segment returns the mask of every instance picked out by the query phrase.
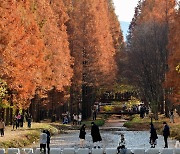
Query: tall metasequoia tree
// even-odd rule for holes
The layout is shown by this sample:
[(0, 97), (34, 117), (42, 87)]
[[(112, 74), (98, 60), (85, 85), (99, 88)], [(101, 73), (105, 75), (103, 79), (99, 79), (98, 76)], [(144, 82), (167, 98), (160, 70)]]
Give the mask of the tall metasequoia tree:
[[(94, 90), (103, 86), (106, 87), (110, 85), (116, 77), (116, 65), (114, 57), (115, 53), (111, 31), (110, 23), (108, 13), (108, 4), (106, 0), (84, 0), (80, 2), (77, 0), (66, 3), (70, 18), (68, 25), (67, 23), (68, 28), (68, 32), (70, 36), (69, 38), (71, 53), (75, 60), (74, 71), (73, 83), (72, 90), (74, 92), (81, 93), (80, 87), (82, 87), (83, 116), (86, 117), (90, 115), (90, 109), (93, 104), (94, 100)], [(81, 94), (77, 94), (79, 98), (81, 98)]]
[(110, 29), (113, 40), (113, 42), (115, 50), (116, 55), (115, 56), (118, 67), (118, 71), (117, 75), (118, 74), (117, 78), (120, 83), (121, 81), (120, 82), (121, 78), (121, 75), (120, 75), (122, 71), (123, 67), (122, 66), (124, 62), (125, 60), (126, 62), (126, 59), (124, 55), (126, 53), (122, 52), (124, 51), (124, 43), (123, 36), (120, 26), (120, 21), (119, 23), (118, 18), (116, 14), (115, 15), (114, 5), (112, 1), (113, 0), (108, 0), (109, 18), (110, 25)]
[(157, 23), (153, 23), (147, 22), (148, 23), (139, 24), (135, 31), (134, 38), (136, 39), (131, 40), (131, 45), (128, 52), (129, 68), (130, 69), (131, 83), (134, 83), (139, 89), (141, 97), (144, 102), (149, 102), (153, 112), (157, 115), (158, 109), (158, 102), (160, 102), (162, 98), (162, 83), (164, 82), (162, 65), (161, 62), (162, 62), (161, 55), (161, 51), (158, 47), (158, 45), (163, 44), (164, 44), (166, 40), (164, 39), (166, 36), (166, 27), (158, 24)]
[[(66, 23), (68, 19), (65, 8), (62, 1), (54, 0), (51, 2), (48, 0), (44, 0), (40, 1), (36, 0), (16, 1), (11, 0), (9, 1), (0, 1), (0, 45), (0, 51), (1, 65), (0, 63), (1, 78), (7, 82), (13, 96), (18, 100), (14, 105), (21, 109), (25, 109), (29, 107), (30, 103), (30, 99), (37, 95), (41, 95), (42, 91), (46, 92), (54, 87), (59, 91), (66, 95), (67, 88), (71, 83), (71, 79), (73, 72), (71, 67), (73, 63), (70, 54), (69, 46), (65, 23)], [(35, 103), (39, 101), (38, 99)]]
[[(162, 74), (162, 78), (161, 82), (166, 82), (167, 79), (166, 78), (165, 74), (167, 70), (167, 65), (168, 54), (169, 52), (167, 48), (168, 42), (169, 26), (173, 19), (173, 17), (175, 10), (175, 0), (165, 0), (160, 2), (157, 0), (147, 0), (144, 2), (144, 6), (142, 10), (142, 16), (140, 16), (139, 22), (143, 22), (149, 20), (153, 20), (151, 21), (156, 22), (164, 25), (166, 29), (165, 28), (164, 34), (167, 34), (165, 35), (164, 36), (164, 41), (163, 43), (158, 45), (159, 50), (161, 53), (159, 61), (162, 61), (160, 62)], [(166, 116), (168, 116), (168, 112), (170, 103), (166, 96), (166, 88), (165, 90), (163, 86), (161, 83), (162, 87), (162, 91), (161, 89), (162, 95), (161, 93), (162, 97), (161, 100), (158, 102), (159, 108), (162, 114), (164, 112), (164, 108), (165, 108), (165, 112)], [(164, 102), (165, 102), (165, 106), (164, 107)], [(157, 45), (159, 43), (158, 41)], [(149, 13), (150, 12), (152, 13)]]
[(83, 18), (82, 20), (82, 15), (80, 15), (81, 7), (82, 2), (80, 2), (76, 0), (75, 1), (69, 0), (70, 1), (64, 0), (64, 2), (66, 6), (69, 17), (69, 19), (66, 25), (67, 25), (67, 29), (69, 41), (70, 44), (69, 45), (72, 57), (74, 57), (74, 61), (73, 70), (74, 74), (72, 80), (72, 84), (70, 90), (71, 97), (70, 98), (70, 104), (71, 102), (70, 108), (70, 112), (72, 113), (76, 113), (78, 112), (80, 108), (79, 103), (81, 102), (82, 96), (82, 72), (83, 56), (82, 52), (84, 47), (83, 44), (83, 39), (84, 37), (82, 27), (85, 24), (81, 25)]
[[(163, 114), (164, 108), (164, 90), (162, 84), (166, 79), (165, 77), (165, 73), (167, 69), (167, 60), (168, 52), (167, 48), (168, 40), (168, 29), (169, 23), (172, 18), (172, 13), (174, 12), (175, 0), (167, 1), (147, 0), (142, 2), (141, 1), (140, 10), (136, 8), (136, 12), (139, 12), (134, 21), (133, 25), (130, 30), (131, 34), (129, 35), (128, 42), (128, 50), (130, 50), (129, 55), (129, 62), (132, 67), (130, 69), (133, 73), (136, 80), (134, 83), (138, 86), (143, 100), (149, 102), (152, 107), (157, 118), (158, 108)], [(136, 70), (138, 69), (133, 66), (134, 62), (138, 64), (140, 68), (137, 68), (142, 71), (140, 72)], [(140, 39), (144, 37), (144, 40)], [(141, 58), (137, 57), (141, 55)], [(143, 35), (142, 31), (145, 33)], [(142, 28), (141, 32), (140, 28)]]
[(130, 42), (133, 36), (133, 33), (137, 23), (138, 19), (140, 16), (142, 8), (142, 6), (144, 3), (144, 1), (143, 0), (139, 0), (137, 6), (135, 8), (134, 15), (131, 22), (130, 22), (127, 38), (127, 43), (126, 41), (128, 47), (128, 44), (132, 43)]
[(8, 84), (9, 88), (16, 92), (16, 98), (18, 98), (18, 104), (15, 104), (20, 108), (28, 108), (30, 101), (25, 101), (32, 98), (34, 94), (36, 87), (43, 83), (44, 76), (43, 72), (47, 70), (46, 69), (43, 52), (44, 48), (42, 39), (41, 39), (37, 24), (35, 22), (32, 15), (28, 9), (26, 11), (26, 5), (22, 2), (11, 1), (5, 2), (7, 1), (1, 1), (1, 15), (0, 26), (1, 34), (0, 32), (1, 38), (1, 66), (0, 64), (1, 70), (1, 74), (2, 78), (6, 80)]
[(179, 34), (180, 30), (180, 8), (174, 15), (174, 19), (172, 23), (171, 22), (169, 38), (169, 43), (168, 47), (170, 52), (169, 54), (168, 63), (168, 69), (169, 67), (167, 74), (167, 79), (165, 83), (166, 88), (168, 88), (169, 89), (169, 93), (168, 93), (171, 100), (175, 105), (180, 105), (180, 42), (180, 38)]
[[(65, 23), (67, 22), (68, 18), (66, 11), (66, 10), (62, 1), (55, 0), (51, 1), (46, 0), (42, 1), (33, 1), (34, 7), (39, 9), (34, 9), (34, 14), (38, 23), (39, 23), (39, 29), (46, 48), (45, 56), (46, 60), (50, 63), (49, 67), (51, 71), (51, 76), (49, 76), (50, 81), (49, 82), (50, 87), (52, 87), (52, 89), (49, 89), (51, 93), (51, 95), (48, 95), (49, 98), (41, 103), (46, 102), (48, 101), (50, 104), (54, 104), (55, 105), (50, 105), (48, 109), (51, 111), (51, 117), (55, 112), (55, 108), (52, 106), (56, 106), (58, 108), (59, 104), (61, 106), (65, 99), (63, 97), (67, 97), (67, 90), (71, 83), (71, 78), (73, 73), (71, 67), (73, 63), (70, 54), (68, 39)], [(60, 99), (58, 100), (64, 100), (60, 103), (54, 98), (51, 97), (52, 95), (59, 95)], [(37, 101), (40, 101), (35, 99), (34, 101), (39, 102)], [(57, 90), (53, 91), (53, 90), (55, 88)], [(54, 92), (54, 94), (52, 94), (52, 92)]]
[(50, 63), (50, 65), (49, 66), (52, 72), (51, 79), (52, 83), (50, 84), (54, 86), (59, 90), (63, 90), (65, 86), (69, 86), (71, 82), (70, 82), (72, 75), (72, 71), (71, 67), (72, 63), (70, 53), (68, 40), (65, 23), (67, 22), (68, 18), (62, 1), (56, 0), (51, 1), (49, 5), (49, 0), (45, 0), (39, 1), (37, 0), (33, 1), (37, 9), (34, 12), (36, 19), (39, 24), (39, 28), (41, 32), (42, 38), (44, 42), (45, 46), (47, 50), (46, 55), (46, 57)]

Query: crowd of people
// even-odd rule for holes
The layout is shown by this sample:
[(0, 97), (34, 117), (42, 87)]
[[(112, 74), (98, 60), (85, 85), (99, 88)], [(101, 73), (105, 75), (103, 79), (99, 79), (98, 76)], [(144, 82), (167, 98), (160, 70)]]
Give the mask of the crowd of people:
[(71, 122), (72, 120), (72, 124), (75, 125), (81, 125), (82, 119), (82, 115), (80, 112), (79, 114), (73, 113), (72, 118), (71, 120), (71, 116), (69, 112), (67, 111), (66, 113), (62, 114), (63, 118), (62, 117), (63, 122), (61, 123), (66, 124), (67, 124)]
[[(99, 128), (93, 121), (91, 124), (91, 132), (92, 140), (94, 144), (94, 148), (98, 147), (99, 149), (100, 147), (100, 143), (102, 140), (100, 133)], [(155, 148), (156, 144), (157, 146), (157, 142), (158, 136), (156, 130), (153, 123), (151, 121), (150, 126), (150, 141), (149, 141), (151, 148)], [(119, 142), (117, 148), (118, 153), (122, 154), (126, 154), (126, 144), (124, 134), (121, 134), (120, 137)], [(166, 122), (163, 122), (163, 132), (164, 142), (165, 144), (164, 148), (168, 148), (168, 142), (167, 140), (170, 135), (170, 129)], [(86, 131), (85, 130), (86, 126), (84, 123), (80, 129), (79, 137), (80, 139), (80, 146), (81, 148), (84, 147)]]
[[(12, 130), (18, 129), (19, 127), (23, 127), (24, 125), (24, 115), (19, 113), (18, 114), (14, 116), (12, 123)], [(26, 113), (25, 116), (27, 123), (28, 128), (31, 128), (31, 125), (32, 117), (30, 113)]]
[[(94, 111), (96, 113), (98, 112), (98, 108), (96, 111), (96, 108), (93, 108), (92, 113), (93, 117), (93, 122), (91, 122), (91, 131), (92, 141), (95, 149), (96, 148), (101, 148), (101, 143), (102, 139), (100, 133), (99, 127), (95, 124), (94, 120), (96, 120), (96, 115), (94, 115)], [(46, 147), (47, 149), (49, 154), (50, 148), (50, 138), (51, 136), (49, 131), (44, 129), (40, 135), (40, 150), (45, 152), (46, 154)], [(155, 148), (157, 144), (158, 135), (157, 134), (156, 129), (153, 123), (151, 121), (150, 126), (150, 141), (149, 139), (150, 146), (151, 148)], [(18, 114), (14, 116), (13, 122), (13, 126), (12, 130), (18, 129), (18, 127), (23, 127), (24, 120), (24, 116), (22, 114), (18, 113)], [(124, 134), (121, 134), (117, 148), (118, 153), (123, 154), (127, 153), (126, 152), (126, 144)], [(170, 129), (166, 122), (163, 122), (163, 133), (164, 141), (165, 145), (164, 148), (168, 148), (168, 138), (170, 135)], [(85, 146), (86, 126), (87, 125), (83, 124), (80, 129), (79, 137), (80, 141), (80, 147), (82, 148)], [(81, 113), (77, 114), (74, 113), (72, 116), (72, 125), (81, 125), (82, 119), (82, 115)], [(64, 115), (63, 120), (63, 124), (67, 124), (71, 122), (71, 117), (69, 112), (68, 112)], [(5, 124), (2, 118), (0, 121), (0, 132), (2, 138), (4, 135)], [(27, 122), (27, 126), (30, 128), (31, 128), (31, 123), (32, 117), (28, 112), (25, 116)], [(173, 110), (170, 110), (169, 114), (170, 118), (170, 122), (174, 122), (174, 117)], [(144, 106), (140, 106), (139, 110), (145, 110)], [(142, 117), (140, 113), (140, 117), (144, 118)]]
[[(99, 128), (93, 121), (91, 124), (91, 132), (92, 140), (94, 144), (94, 148), (98, 147), (99, 149), (101, 144), (102, 139), (100, 133)], [(155, 148), (156, 144), (157, 146), (157, 142), (158, 136), (156, 130), (153, 124), (154, 123), (150, 123), (150, 140), (149, 142), (151, 146), (151, 148)], [(121, 134), (120, 137), (119, 142), (117, 148), (117, 152), (120, 154), (126, 154), (127, 148), (126, 149), (126, 144), (124, 134)], [(168, 148), (168, 144), (167, 140), (170, 135), (170, 129), (166, 122), (163, 122), (163, 133), (164, 141), (165, 145), (164, 148)], [(82, 148), (84, 147), (86, 131), (85, 130), (86, 126), (84, 123), (80, 129), (79, 137), (80, 139), (80, 147)]]
[(78, 114), (74, 113), (73, 116), (73, 125), (81, 125), (82, 119), (82, 114), (80, 113)]
[[(24, 115), (19, 113), (18, 114), (13, 116), (12, 123), (12, 131), (14, 131), (20, 127), (22, 127), (20, 128), (24, 127)], [(1, 117), (0, 122), (0, 132), (2, 138), (4, 135), (5, 127), (5, 123)], [(31, 128), (31, 122), (32, 118), (31, 114), (27, 113), (25, 117), (27, 122), (27, 127), (30, 128)]]

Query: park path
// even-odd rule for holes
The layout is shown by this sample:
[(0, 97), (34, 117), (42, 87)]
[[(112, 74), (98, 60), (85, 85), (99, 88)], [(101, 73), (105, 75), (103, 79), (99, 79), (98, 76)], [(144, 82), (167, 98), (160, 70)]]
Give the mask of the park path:
[(118, 128), (123, 127), (124, 123), (125, 121), (126, 123), (126, 120), (121, 118), (121, 116), (117, 115), (113, 115), (111, 116), (107, 119), (105, 124), (102, 128), (102, 129), (105, 128), (110, 127), (114, 128)]
[(27, 126), (22, 127), (24, 128), (21, 127), (17, 129), (13, 130), (12, 127), (13, 126), (6, 126), (5, 129), (4, 133), (4, 137), (0, 137), (0, 141), (9, 141), (13, 138), (17, 138), (21, 137), (26, 134), (27, 134), (27, 132), (29, 129), (28, 130)]

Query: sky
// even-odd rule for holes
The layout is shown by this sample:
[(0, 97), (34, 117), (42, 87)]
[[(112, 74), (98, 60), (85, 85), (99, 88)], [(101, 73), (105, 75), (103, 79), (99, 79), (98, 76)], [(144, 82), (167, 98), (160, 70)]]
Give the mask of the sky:
[(128, 31), (129, 24), (131, 21), (133, 17), (134, 13), (134, 9), (137, 5), (138, 4), (138, 0), (113, 0), (115, 8), (115, 12), (118, 17), (118, 19), (120, 22), (122, 31), (123, 31), (124, 40), (126, 40), (127, 31)]
[(115, 8), (115, 11), (118, 16), (118, 18), (121, 22), (122, 21), (130, 22), (134, 14), (134, 8), (137, 6), (138, 0), (113, 0)]

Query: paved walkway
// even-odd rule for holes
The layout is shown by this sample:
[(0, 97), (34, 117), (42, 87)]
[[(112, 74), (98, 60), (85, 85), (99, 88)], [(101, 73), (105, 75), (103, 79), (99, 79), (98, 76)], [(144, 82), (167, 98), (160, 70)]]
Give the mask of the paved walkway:
[(121, 119), (121, 116), (117, 115), (112, 115), (106, 122), (104, 126), (100, 128), (103, 130), (127, 130), (127, 128), (123, 127), (123, 126), (126, 121), (125, 119)]

